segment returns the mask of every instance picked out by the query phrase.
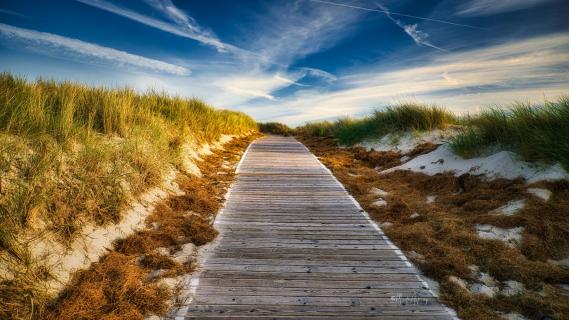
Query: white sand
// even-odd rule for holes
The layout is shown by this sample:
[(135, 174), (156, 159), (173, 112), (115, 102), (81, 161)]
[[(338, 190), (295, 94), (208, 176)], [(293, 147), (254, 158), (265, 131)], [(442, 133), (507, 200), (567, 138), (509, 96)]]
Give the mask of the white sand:
[(497, 227), (492, 225), (484, 224), (477, 224), (476, 227), (479, 237), (485, 239), (498, 240), (502, 241), (507, 245), (511, 247), (515, 247), (521, 243), (522, 237), (523, 227), (518, 227), (509, 229), (505, 229)]
[(511, 280), (509, 280), (504, 282), (505, 285), (501, 292), (503, 295), (510, 296), (517, 295), (522, 293), (524, 289), (524, 284), (517, 281)]
[(379, 198), (379, 199), (373, 202), (372, 205), (373, 206), (379, 207), (386, 206), (387, 204), (387, 202), (383, 199)]
[[(74, 271), (87, 268), (93, 262), (98, 261), (100, 257), (107, 253), (115, 240), (126, 237), (138, 230), (145, 228), (144, 221), (151, 213), (158, 202), (171, 196), (184, 194), (175, 181), (178, 171), (172, 167), (163, 178), (160, 185), (145, 192), (134, 201), (129, 209), (122, 213), (122, 220), (117, 224), (103, 227), (92, 225), (85, 225), (77, 240), (71, 244), (70, 248), (65, 247), (49, 232), (44, 233), (39, 237), (35, 237), (29, 246), (33, 256), (37, 261), (48, 266), (55, 279), (46, 284), (52, 292), (56, 292), (64, 286)], [(184, 147), (184, 170), (189, 174), (202, 175), (195, 163), (204, 155), (211, 154), (212, 149), (219, 148), (225, 143), (233, 139), (233, 136), (223, 135), (219, 141), (212, 145), (203, 145), (199, 147), (191, 144)], [(180, 259), (186, 259), (190, 250), (189, 247), (182, 251)]]
[(428, 175), (433, 175), (446, 172), (451, 172), (456, 176), (468, 173), (475, 175), (482, 175), (490, 179), (501, 178), (511, 179), (520, 178), (524, 178), (530, 183), (546, 180), (550, 180), (569, 179), (569, 175), (560, 164), (549, 165), (530, 163), (520, 160), (516, 154), (506, 151), (501, 151), (486, 157), (481, 157), (469, 159), (465, 159), (453, 153), (449, 145), (442, 145), (432, 152), (419, 156), (399, 166), (382, 171), (381, 175), (398, 170), (407, 170), (424, 173)]
[(493, 296), (497, 293), (497, 289), (495, 288), (490, 287), (484, 284), (479, 283), (475, 283), (471, 285), (469, 289), (472, 294), (478, 294), (486, 296), (490, 298), (495, 297)]
[(122, 219), (118, 224), (102, 227), (90, 225), (84, 227), (78, 239), (72, 243), (69, 249), (62, 245), (53, 235), (46, 233), (41, 237), (34, 240), (29, 246), (33, 256), (49, 267), (51, 273), (56, 280), (48, 282), (49, 288), (54, 291), (60, 290), (68, 280), (73, 271), (86, 268), (110, 250), (114, 241), (127, 236), (138, 230), (143, 229), (145, 219), (153, 211), (155, 206), (160, 200), (165, 199), (171, 195), (178, 195), (183, 194), (174, 180), (176, 175), (175, 170), (170, 170), (163, 180), (162, 184), (145, 192), (123, 215)]
[(521, 199), (519, 200), (513, 200), (509, 202), (505, 205), (489, 212), (490, 214), (501, 215), (510, 216), (514, 215), (520, 210), (525, 207), (526, 201), (526, 199)]
[(529, 319), (520, 314), (516, 313), (509, 313), (505, 315), (504, 314), (504, 319), (511, 320), (529, 320)]
[(373, 186), (370, 190), (370, 193), (376, 196), (384, 197), (388, 195), (389, 193), (381, 189), (374, 187)]
[[(456, 131), (450, 130), (432, 130), (434, 131), (420, 132), (410, 132), (394, 134), (388, 134), (379, 139), (368, 139), (356, 145), (366, 148), (368, 151), (372, 149), (378, 151), (390, 151), (406, 153), (411, 151), (421, 144), (427, 143), (442, 144), (445, 140), (457, 133)], [(406, 160), (402, 158), (402, 163)]]
[(468, 290), (468, 283), (463, 279), (452, 275), (448, 277), (448, 281), (453, 283), (464, 289)]
[(541, 199), (546, 202), (548, 201), (552, 194), (552, 192), (546, 189), (540, 188), (529, 188), (528, 187), (527, 192)]

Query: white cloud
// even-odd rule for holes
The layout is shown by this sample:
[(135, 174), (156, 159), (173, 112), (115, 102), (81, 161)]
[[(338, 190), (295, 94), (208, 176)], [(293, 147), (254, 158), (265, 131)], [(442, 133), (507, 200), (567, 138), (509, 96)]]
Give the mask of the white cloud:
[[(349, 12), (335, 7), (315, 6), (304, 1), (291, 1), (268, 6), (267, 11), (258, 15), (258, 28), (246, 34), (241, 44), (246, 50), (224, 43), (211, 32), (198, 25), (194, 19), (174, 5), (171, 0), (144, 0), (165, 20), (143, 15), (130, 9), (118, 6), (105, 0), (76, 0), (89, 5), (99, 8), (169, 33), (189, 38), (211, 45), (220, 51), (229, 51), (234, 54), (221, 56), (225, 64), (218, 66), (210, 65), (206, 68), (195, 67), (193, 79), (185, 82), (186, 87), (180, 85), (177, 81), (161, 80), (156, 82), (158, 86), (172, 92), (174, 88), (185, 94), (193, 95), (197, 93), (220, 106), (229, 107), (239, 104), (246, 104), (252, 101), (278, 101), (275, 92), (291, 86), (300, 88), (307, 86), (299, 82), (303, 77), (317, 78), (327, 83), (334, 81), (336, 76), (324, 71), (312, 68), (294, 68), (290, 70), (289, 66), (299, 59), (326, 48), (332, 47), (349, 35), (361, 14), (360, 12)], [(137, 81), (138, 86), (149, 86), (150, 77), (143, 81)]]
[[(353, 10), (335, 6), (315, 5), (305, 1), (290, 1), (271, 5), (269, 11), (260, 15), (258, 26), (249, 32), (239, 45), (256, 52), (258, 56), (223, 42), (168, 0), (145, 0), (155, 9), (156, 17), (145, 16), (103, 0), (77, 0), (158, 29), (207, 44), (220, 51), (230, 51), (239, 54), (217, 55), (212, 60), (191, 62), (184, 60), (176, 65), (81, 41), (47, 33), (17, 28), (0, 24), (0, 35), (22, 41), (44, 50), (56, 49), (82, 56), (104, 60), (117, 65), (126, 65), (158, 72), (134, 76), (127, 73), (105, 77), (106, 85), (131, 85), (140, 90), (152, 88), (184, 96), (197, 96), (219, 107), (234, 108), (250, 113), (259, 120), (279, 120), (295, 125), (311, 120), (361, 114), (398, 99), (414, 98), (423, 101), (441, 103), (458, 112), (471, 111), (488, 104), (511, 102), (515, 99), (541, 100), (544, 96), (553, 97), (569, 90), (569, 76), (564, 72), (569, 66), (569, 33), (545, 36), (472, 50), (432, 56), (417, 66), (398, 64), (368, 65), (334, 74), (319, 69), (298, 67), (301, 59), (339, 44), (363, 24), (358, 24), (364, 10)], [(426, 34), (413, 24), (406, 24), (389, 16), (418, 44), (434, 47)], [(192, 69), (193, 77), (178, 77), (189, 72), (188, 68)], [(51, 66), (52, 74), (61, 74)], [(313, 85), (316, 79), (321, 86)]]
[(220, 88), (220, 90), (224, 90), (243, 96), (250, 98), (264, 98), (270, 100), (276, 100), (275, 96), (271, 93), (290, 86), (291, 85), (300, 85), (296, 82), (301, 76), (297, 74), (288, 74), (284, 76), (278, 73), (273, 75), (265, 72), (257, 72), (244, 75), (234, 75), (236, 76), (226, 75), (213, 82), (213, 85)]
[(0, 8), (0, 13), (6, 14), (23, 18), (28, 18), (28, 16), (22, 14), (11, 10), (3, 9)]
[(411, 37), (415, 43), (421, 46), (426, 46), (442, 51), (446, 52), (447, 50), (441, 48), (433, 44), (427, 39), (429, 36), (428, 34), (418, 29), (418, 24), (405, 24), (400, 20), (393, 18), (389, 10), (385, 7), (378, 4), (378, 6), (385, 14), (388, 18), (403, 30), (405, 31), (405, 33)]
[(266, 91), (257, 90), (253, 89), (247, 89), (242, 87), (244, 86), (226, 86), (225, 89), (231, 92), (242, 95), (250, 97), (260, 98), (264, 98), (270, 100), (275, 100), (275, 97)]
[(552, 0), (498, 0), (500, 1), (492, 0), (471, 0), (459, 7), (457, 14), (465, 16), (478, 16), (489, 15), (525, 9), (541, 4), (554, 1)]
[(241, 52), (242, 50), (232, 45), (224, 43), (211, 33), (202, 29), (195, 21), (173, 5), (171, 1), (165, 0), (149, 0), (148, 3), (175, 22), (174, 24), (165, 22), (116, 5), (104, 0), (75, 0), (77, 1), (124, 17), (151, 27), (179, 36), (195, 40), (208, 45), (212, 46), (221, 52), (230, 51), (237, 52)]
[[(259, 27), (244, 40), (244, 46), (259, 54), (258, 56), (250, 55), (224, 56), (224, 64), (210, 64), (205, 68), (201, 67), (202, 62), (196, 62), (192, 79), (186, 80), (183, 85), (176, 81), (165, 80), (156, 82), (159, 88), (188, 95), (199, 95), (218, 106), (223, 107), (248, 106), (251, 102), (265, 104), (279, 101), (276, 92), (291, 86), (298, 88), (308, 87), (300, 81), (308, 76), (326, 83), (333, 82), (337, 77), (327, 72), (313, 68), (289, 68), (289, 64), (321, 49), (334, 45), (349, 33), (349, 24), (357, 19), (359, 12), (346, 14), (336, 8), (329, 8), (317, 6), (308, 10), (305, 2), (288, 2), (284, 5), (270, 6), (266, 12), (259, 16)], [(180, 24), (186, 23), (182, 13), (165, 9), (170, 6), (168, 0), (146, 0), (159, 12)], [(143, 81), (137, 81), (138, 87), (150, 87), (150, 77)]]
[(175, 22), (179, 25), (193, 31), (197, 33), (203, 33), (200, 26), (196, 23), (194, 19), (179, 9), (169, 0), (145, 0), (145, 2), (156, 9), (161, 12), (167, 17)]
[(109, 62), (118, 65), (126, 65), (149, 70), (177, 75), (188, 75), (191, 71), (184, 67), (153, 59), (148, 58), (122, 51), (75, 39), (65, 37), (49, 33), (20, 28), (0, 23), (0, 35), (6, 38), (24, 42), (41, 50), (58, 49), (83, 57), (95, 58)]
[(438, 56), (420, 66), (387, 70), (381, 66), (371, 67), (339, 76), (337, 82), (343, 89), (332, 91), (326, 91), (315, 89), (301, 91), (295, 95), (275, 102), (275, 106), (268, 110), (262, 109), (251, 109), (260, 120), (274, 120), (283, 121), (293, 125), (312, 120), (365, 113), (377, 107), (399, 100), (414, 99), (441, 104), (456, 112), (471, 112), (488, 105), (510, 103), (517, 99), (523, 100), (542, 101), (544, 97), (553, 98), (569, 92), (569, 75), (565, 71), (569, 66), (569, 33), (555, 34), (478, 49)]
[(334, 46), (351, 34), (356, 26), (356, 22), (361, 16), (360, 12), (354, 11), (348, 11), (334, 7), (315, 5), (301, 1), (286, 1), (270, 7), (267, 12), (259, 16), (259, 27), (250, 33), (247, 47), (259, 54), (262, 66), (278, 65), (287, 68), (291, 63), (309, 55)]
[(308, 86), (290, 79), (285, 76), (278, 73), (274, 76), (274, 78), (283, 82), (287, 84), (304, 87)]
[(291, 1), (269, 6), (266, 12), (258, 16), (258, 28), (248, 34), (243, 42), (245, 47), (258, 54), (258, 56), (239, 56), (240, 64), (234, 68), (219, 70), (207, 70), (211, 83), (222, 91), (234, 94), (239, 97), (229, 97), (230, 102), (222, 101), (221, 106), (230, 106), (237, 102), (241, 105), (247, 105), (252, 101), (259, 103), (266, 104), (269, 100), (275, 102), (280, 101), (276, 92), (291, 86), (298, 88), (310, 87), (300, 81), (307, 76), (321, 80), (325, 83), (333, 82), (337, 77), (325, 71), (307, 67), (298, 67), (290, 68), (291, 64), (311, 54), (333, 46), (345, 38), (349, 36), (361, 15), (358, 11), (345, 13), (342, 9), (310, 5), (303, 1)]
[[(370, 8), (342, 3), (334, 2), (323, 0), (309, 0), (309, 1), (340, 7), (354, 9), (362, 11), (378, 13), (387, 14), (404, 17), (427, 21), (433, 22), (455, 26), (457, 26), (475, 29), (482, 29), (477, 26), (458, 23), (447, 20), (444, 20), (432, 18), (413, 15), (396, 12), (389, 11), (379, 5), (379, 9), (375, 8)], [(377, 2), (375, 6), (378, 6)]]
[(401, 27), (402, 27), (405, 32), (413, 39), (416, 44), (431, 47), (440, 51), (448, 51), (446, 50), (434, 45), (429, 41), (426, 39), (430, 36), (428, 34), (418, 29), (418, 25), (417, 24), (407, 25), (400, 23), (397, 24)]
[(559, 95), (569, 92), (569, 75), (565, 71), (569, 66), (569, 32), (532, 38), (473, 50), (436, 55), (417, 66), (369, 65), (338, 74), (333, 87), (321, 86), (298, 87), (296, 93), (280, 97), (275, 93), (303, 80), (309, 71), (301, 69), (295, 72), (276, 71), (272, 72), (262, 69), (251, 69), (251, 65), (237, 64), (211, 64), (206, 67), (195, 69), (193, 77), (174, 77), (164, 74), (132, 75), (124, 74), (122, 78), (110, 78), (108, 85), (129, 84), (140, 90), (152, 88), (187, 97), (193, 96), (201, 98), (218, 107), (238, 109), (252, 115), (260, 121), (276, 120), (295, 125), (306, 121), (350, 115), (360, 115), (368, 113), (375, 108), (401, 100), (414, 99), (443, 105), (456, 112), (474, 112), (487, 105), (509, 103), (516, 99), (540, 102), (546, 97), (552, 99)]
[(333, 82), (337, 80), (336, 76), (330, 73), (320, 69), (306, 67), (301, 69), (306, 72), (305, 76), (310, 76), (319, 78), (327, 82)]

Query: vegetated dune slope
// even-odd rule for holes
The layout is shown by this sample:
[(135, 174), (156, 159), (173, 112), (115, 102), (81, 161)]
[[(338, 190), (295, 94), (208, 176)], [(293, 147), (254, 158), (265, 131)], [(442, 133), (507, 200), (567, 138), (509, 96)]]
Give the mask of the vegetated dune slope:
[[(442, 300), (454, 308), (462, 319), (541, 319), (548, 316), (557, 319), (567, 319), (569, 314), (569, 177), (566, 169), (569, 154), (563, 143), (567, 143), (565, 124), (569, 122), (569, 105), (566, 99), (530, 111), (521, 106), (505, 113), (483, 114), (479, 118), (459, 119), (448, 116), (449, 120), (417, 125), (421, 120), (401, 117), (391, 111), (374, 117), (376, 123), (365, 129), (373, 132), (359, 132), (354, 147), (339, 147), (337, 141), (350, 135), (349, 126), (363, 126), (356, 122), (313, 124), (296, 130), (301, 139), (333, 172), (385, 231), (420, 269), (439, 284)], [(524, 148), (541, 141), (540, 148), (551, 148), (539, 156)], [(429, 108), (420, 107), (413, 110), (404, 110), (408, 113), (426, 112)], [(502, 137), (498, 134), (514, 134), (518, 137)], [(381, 126), (390, 128), (389, 134)]]
[[(192, 212), (215, 215), (217, 204), (231, 178), (232, 167), (250, 139), (246, 137), (257, 131), (257, 124), (245, 114), (213, 108), (198, 100), (188, 100), (154, 92), (140, 94), (128, 89), (94, 88), (72, 83), (59, 83), (41, 80), (29, 82), (4, 73), (0, 75), (0, 302), (0, 319), (40, 317), (97, 319), (121, 315), (112, 312), (133, 312), (121, 318), (142, 318), (144, 312), (165, 312), (167, 294), (155, 292), (160, 299), (143, 306), (135, 304), (157, 287), (157, 283), (142, 286), (150, 270), (162, 267), (177, 275), (190, 270), (187, 259), (173, 262), (165, 255), (155, 255), (157, 241), (134, 253), (124, 248), (124, 243), (117, 240), (149, 227), (153, 228), (159, 238), (162, 215), (167, 215), (180, 226), (185, 226), (184, 231), (169, 230), (179, 238), (163, 244), (173, 254), (182, 250), (184, 243), (201, 244), (208, 239), (197, 239), (200, 229), (209, 227), (209, 218)], [(87, 268), (104, 256), (87, 271), (76, 273), (71, 281), (76, 286), (91, 282), (98, 284), (74, 293), (66, 290), (56, 304), (48, 304), (70, 280), (74, 270)], [(105, 274), (106, 281), (116, 281), (115, 291), (102, 290), (103, 285), (92, 279)], [(73, 294), (84, 294), (84, 306), (67, 302)], [(108, 252), (122, 243), (122, 252)], [(201, 210), (184, 207), (196, 202)], [(204, 159), (219, 166), (211, 169)]]

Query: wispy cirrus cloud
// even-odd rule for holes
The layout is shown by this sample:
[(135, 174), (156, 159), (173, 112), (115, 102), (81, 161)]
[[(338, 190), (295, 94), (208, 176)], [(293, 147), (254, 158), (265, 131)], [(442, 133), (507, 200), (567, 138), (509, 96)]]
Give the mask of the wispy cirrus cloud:
[[(182, 81), (153, 77), (146, 77), (143, 82), (138, 76), (136, 88), (150, 88), (151, 79), (155, 79), (157, 88), (169, 91), (175, 90), (188, 95), (196, 95), (207, 94), (208, 100), (222, 107), (232, 107), (255, 101), (261, 103), (279, 101), (277, 92), (288, 87), (304, 88), (309, 86), (301, 82), (303, 78), (310, 76), (312, 83), (321, 81), (326, 84), (332, 82), (337, 78), (332, 74), (316, 68), (290, 67), (291, 63), (320, 50), (334, 45), (349, 34), (349, 26), (358, 19), (360, 13), (356, 12), (345, 13), (342, 9), (317, 6), (311, 8), (304, 1), (269, 6), (266, 11), (258, 16), (259, 27), (249, 35), (244, 37), (242, 55), (221, 55), (218, 62), (203, 69), (203, 61), (197, 62), (193, 78)], [(156, 12), (172, 22), (168, 23), (152, 18), (150, 23), (145, 16), (141, 17), (138, 13), (122, 8), (97, 0), (77, 0), (83, 2), (96, 3), (110, 11), (146, 24), (151, 23), (172, 32), (197, 32), (202, 29), (193, 19), (177, 8), (168, 0), (145, 0)]]
[(555, 0), (502, 0), (498, 1), (494, 0), (471, 0), (460, 6), (457, 12), (458, 15), (467, 16), (482, 16), (515, 11), (525, 9), (553, 1)]
[(278, 80), (279, 80), (284, 83), (290, 85), (298, 86), (302, 87), (306, 87), (307, 85), (300, 83), (287, 77), (287, 75), (283, 75), (279, 73), (278, 73), (273, 77)]
[(223, 42), (210, 32), (205, 30), (196, 23), (196, 21), (180, 10), (169, 0), (149, 0), (146, 2), (167, 16), (173, 23), (167, 22), (147, 16), (126, 8), (114, 4), (104, 0), (75, 0), (90, 6), (98, 8), (160, 30), (182, 37), (188, 38), (213, 47), (220, 52), (234, 51), (239, 52), (243, 50), (231, 45)]
[(569, 91), (569, 76), (565, 71), (569, 66), (569, 32), (559, 34), (547, 35), (476, 49), (436, 56), (419, 66), (387, 69), (381, 66), (368, 67), (339, 76), (336, 82), (344, 88), (332, 91), (319, 89), (303, 90), (292, 96), (275, 102), (275, 107), (268, 112), (261, 108), (252, 112), (262, 121), (270, 119), (285, 122), (293, 125), (312, 120), (358, 114), (368, 113), (373, 109), (397, 100), (416, 99), (423, 101), (435, 101), (456, 112), (474, 112), (484, 106), (508, 103), (515, 99), (543, 101), (544, 97), (553, 99)]
[(314, 68), (305, 67), (300, 69), (305, 72), (304, 76), (309, 76), (319, 78), (327, 82), (333, 82), (337, 80), (337, 76), (323, 70), (318, 69)]
[(261, 60), (265, 65), (279, 65), (285, 68), (296, 61), (312, 54), (334, 46), (350, 35), (357, 27), (357, 21), (361, 18), (361, 13), (356, 11), (348, 11), (335, 7), (314, 5), (310, 6), (310, 2), (298, 1), (289, 1), (270, 7), (267, 13), (259, 16), (258, 24), (262, 26), (250, 34), (247, 48), (260, 54)]
[(0, 8), (0, 13), (5, 14), (6, 14), (23, 18), (28, 18), (27, 16), (17, 12), (11, 10), (3, 9)]
[(56, 50), (84, 58), (97, 59), (120, 66), (127, 66), (145, 69), (153, 72), (166, 73), (176, 75), (186, 75), (190, 74), (190, 70), (182, 66), (172, 64), (162, 61), (148, 58), (107, 47), (50, 33), (21, 28), (1, 23), (0, 24), (0, 36), (9, 39), (22, 42), (39, 50)]
[(335, 81), (335, 76), (325, 71), (316, 68), (290, 67), (293, 63), (305, 57), (335, 45), (349, 35), (361, 14), (357, 12), (349, 12), (336, 8), (317, 6), (312, 6), (303, 1), (290, 1), (283, 4), (274, 5), (267, 7), (267, 11), (257, 16), (259, 28), (244, 37), (243, 46), (258, 55), (239, 56), (240, 62), (235, 68), (222, 70), (221, 75), (211, 83), (222, 91), (233, 93), (243, 99), (230, 99), (241, 102), (245, 99), (254, 100), (268, 100), (275, 101), (279, 100), (277, 92), (288, 87), (303, 88), (309, 86), (301, 82), (304, 77), (311, 77), (313, 82), (320, 81), (324, 83), (329, 83)]
[(425, 32), (419, 30), (417, 24), (406, 24), (400, 20), (393, 18), (389, 10), (385, 7), (381, 5), (377, 4), (380, 9), (384, 11), (386, 17), (396, 24), (399, 27), (408, 35), (410, 36), (417, 45), (430, 47), (436, 49), (440, 51), (446, 52), (446, 50), (431, 43), (428, 39), (429, 35)]
[(271, 92), (290, 85), (289, 81), (283, 81), (283, 78), (277, 75), (273, 76), (261, 73), (255, 73), (253, 74), (229, 76), (225, 78), (219, 79), (214, 84), (226, 91), (242, 96), (248, 100), (258, 98), (262, 98), (274, 101), (276, 98)]
[(143, 0), (148, 4), (163, 14), (171, 20), (175, 22), (179, 25), (197, 33), (204, 33), (204, 32), (194, 19), (178, 8), (169, 0)]
[(457, 23), (450, 21), (405, 14), (396, 12), (392, 12), (386, 7), (380, 4), (376, 3), (376, 8), (370, 8), (344, 3), (321, 0), (309, 0), (309, 1), (326, 5), (350, 9), (354, 9), (360, 11), (380, 13), (385, 15), (388, 19), (394, 23), (400, 28), (419, 46), (426, 46), (441, 51), (446, 52), (447, 50), (435, 45), (428, 40), (429, 34), (419, 29), (417, 24), (407, 24), (400, 20), (393, 17), (394, 15), (404, 17), (450, 25), (454, 26), (472, 28), (477, 28), (479, 27)]
[[(477, 26), (459, 23), (447, 20), (438, 19), (407, 14), (402, 13), (398, 12), (393, 12), (380, 8), (371, 8), (349, 4), (329, 1), (323, 0), (307, 0), (310, 1), (334, 6), (360, 10), (360, 11), (373, 12), (386, 14), (388, 13), (391, 15), (404, 17), (433, 22), (455, 26), (476, 29), (483, 29)], [(525, 1), (532, 1), (530, 0), (522, 0)]]

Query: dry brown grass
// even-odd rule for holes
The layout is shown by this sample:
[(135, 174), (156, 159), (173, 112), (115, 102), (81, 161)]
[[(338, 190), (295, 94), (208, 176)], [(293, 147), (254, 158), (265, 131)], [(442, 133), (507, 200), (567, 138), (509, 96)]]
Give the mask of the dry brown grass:
[[(547, 203), (527, 192), (528, 185), (522, 180), (503, 180), (485, 181), (479, 177), (468, 175), (457, 177), (450, 174), (443, 174), (432, 176), (406, 171), (397, 171), (381, 176), (374, 168), (379, 165), (384, 169), (398, 165), (401, 154), (375, 151), (367, 152), (361, 149), (339, 149), (332, 139), (302, 138), (305, 143), (335, 175), (362, 205), (375, 221), (392, 223), (384, 231), (398, 246), (407, 252), (415, 251), (418, 255), (409, 255), (415, 264), (427, 275), (437, 280), (441, 285), (441, 299), (455, 309), (462, 319), (497, 319), (501, 313), (517, 312), (534, 319), (541, 319), (545, 316), (551, 316), (557, 319), (569, 319), (569, 294), (555, 285), (569, 282), (569, 271), (547, 260), (569, 257), (569, 190), (567, 181), (542, 183), (533, 186), (545, 187), (554, 193)], [(499, 281), (515, 280), (523, 283), (526, 289), (522, 294), (511, 296), (498, 294), (492, 298), (473, 294), (450, 281), (448, 276), (454, 276), (476, 283), (476, 277), (470, 268), (473, 264)], [(512, 248), (497, 240), (485, 240), (478, 237), (475, 227), (479, 223), (489, 224), (504, 228), (524, 227), (523, 238), (520, 248)], [(499, 208), (510, 200), (527, 199), (525, 207), (514, 216), (490, 215), (489, 211)], [(370, 193), (372, 186), (389, 192), (386, 208), (371, 205), (378, 198)], [(423, 146), (411, 152), (413, 156), (432, 150), (432, 146)], [(425, 203), (428, 195), (437, 196), (435, 203)]]
[(161, 314), (168, 310), (167, 300), (173, 294), (169, 288), (154, 281), (147, 280), (147, 270), (136, 263), (136, 257), (113, 252), (104, 257), (87, 270), (77, 272), (67, 288), (61, 295), (45, 318), (52, 319), (144, 319), (144, 315), (148, 313)]
[[(400, 160), (402, 156), (399, 152), (389, 151), (378, 151), (372, 150), (368, 151), (363, 147), (354, 147), (349, 149), (354, 154), (354, 158), (373, 168), (381, 169), (393, 167), (401, 164)], [(415, 157), (432, 151), (438, 147), (438, 145), (428, 142), (418, 146), (406, 155), (410, 157)]]
[[(115, 249), (87, 270), (77, 272), (62, 294), (52, 304), (42, 318), (67, 320), (76, 319), (117, 319), (143, 319), (146, 314), (164, 314), (170, 306), (170, 300), (175, 293), (172, 289), (161, 284), (160, 279), (192, 272), (194, 268), (193, 261), (177, 262), (167, 255), (156, 252), (160, 248), (167, 248), (171, 254), (180, 251), (182, 244), (191, 243), (199, 246), (210, 242), (217, 236), (217, 232), (212, 226), (213, 219), (223, 202), (223, 196), (234, 178), (233, 167), (238, 161), (245, 148), (256, 136), (235, 139), (210, 155), (205, 157), (198, 165), (203, 174), (202, 178), (179, 173), (177, 181), (185, 194), (167, 199), (158, 205), (146, 221), (149, 227), (115, 243)], [(160, 276), (149, 277), (149, 273), (154, 270), (166, 270)]]

